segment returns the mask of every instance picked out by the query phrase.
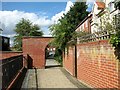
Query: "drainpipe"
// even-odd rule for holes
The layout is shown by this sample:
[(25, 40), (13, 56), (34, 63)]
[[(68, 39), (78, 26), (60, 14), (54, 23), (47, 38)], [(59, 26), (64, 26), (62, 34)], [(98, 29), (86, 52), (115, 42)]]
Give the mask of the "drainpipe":
[(75, 76), (77, 79), (77, 39), (75, 39)]
[(75, 76), (77, 79), (77, 47), (75, 43)]

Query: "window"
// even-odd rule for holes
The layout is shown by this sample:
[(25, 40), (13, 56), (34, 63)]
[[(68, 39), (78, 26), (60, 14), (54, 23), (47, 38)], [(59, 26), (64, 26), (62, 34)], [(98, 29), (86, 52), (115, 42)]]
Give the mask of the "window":
[(115, 10), (114, 6), (114, 2), (112, 0), (108, 5), (108, 7), (110, 11), (111, 12)]
[(8, 39), (6, 38), (4, 38), (4, 43), (8, 44)]
[(83, 32), (84, 26), (84, 24), (81, 25), (81, 29)]

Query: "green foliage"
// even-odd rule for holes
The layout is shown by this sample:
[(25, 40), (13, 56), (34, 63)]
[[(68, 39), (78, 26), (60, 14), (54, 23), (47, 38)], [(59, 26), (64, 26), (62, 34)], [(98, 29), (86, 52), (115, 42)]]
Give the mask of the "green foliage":
[(77, 41), (78, 38), (84, 36), (88, 35), (89, 33), (90, 32), (86, 32), (83, 30), (81, 31), (77, 32), (79, 31), (75, 32), (73, 32), (73, 35), (71, 41), (70, 41), (66, 44), (69, 46), (67, 47), (72, 46), (76, 45)]
[(51, 26), (50, 25), (50, 29), (51, 31), (53, 36), (55, 37), (54, 42), (57, 47), (62, 50), (64, 50), (67, 44), (67, 42), (68, 42), (73, 38), (75, 30), (77, 26), (88, 14), (87, 10), (86, 12), (87, 6), (85, 2), (75, 2), (74, 6), (72, 7), (71, 7), (70, 11), (66, 14), (64, 14), (64, 15), (61, 19), (60, 18), (58, 23)]
[(120, 16), (119, 16), (115, 18), (115, 22), (117, 20), (118, 21), (115, 25), (115, 33), (111, 35), (110, 42), (114, 47), (119, 47), (120, 45)]
[(113, 16), (113, 19), (110, 15), (110, 12), (108, 8), (106, 8), (103, 12), (101, 16), (99, 16), (100, 21), (95, 23), (95, 25), (96, 25), (98, 30), (101, 31), (109, 31), (107, 32), (112, 33), (115, 29), (115, 21), (113, 20), (115, 20)]
[(74, 40), (78, 38), (79, 37), (84, 36), (88, 34), (89, 34), (89, 32), (85, 32), (83, 29), (82, 31), (76, 32), (73, 33), (73, 35), (72, 39)]
[(16, 23), (16, 27), (14, 31), (15, 31), (17, 35), (14, 37), (14, 46), (15, 50), (21, 51), (22, 49), (22, 37), (25, 36), (42, 36), (43, 34), (43, 32), (38, 30), (40, 30), (40, 29), (38, 25), (36, 24), (33, 25), (31, 21), (30, 23), (30, 21), (23, 18), (22, 17), (22, 21), (21, 19), (20, 21), (17, 25)]
[(54, 59), (60, 63), (62, 66), (62, 51), (60, 49), (56, 48), (55, 55), (54, 54)]
[(120, 15), (119, 14), (115, 16), (112, 17), (110, 14), (110, 12), (106, 7), (105, 11), (105, 15), (104, 13), (100, 18), (99, 16), (100, 20), (100, 23), (96, 23), (96, 24), (98, 28), (98, 30), (103, 31), (107, 31), (110, 35), (110, 43), (111, 43), (113, 47), (119, 47), (120, 45)]
[(108, 33), (109, 31), (110, 37), (110, 42), (114, 47), (118, 47), (120, 44), (120, 25), (118, 25), (120, 20), (120, 16), (119, 15), (115, 17), (116, 16), (114, 16), (110, 18), (110, 14), (109, 10), (106, 9), (106, 13), (100, 18), (100, 24), (99, 28), (102, 30), (107, 30)]
[[(117, 34), (111, 36), (110, 42), (114, 47), (118, 47), (120, 44), (120, 35), (115, 35)], [(120, 34), (120, 33), (119, 32), (119, 34)]]
[(56, 52), (55, 59), (59, 61), (61, 64), (62, 62), (62, 53), (61, 53), (65, 48), (66, 47), (68, 42), (74, 38), (74, 39), (77, 37), (74, 37), (75, 33), (75, 30), (77, 26), (88, 14), (87, 10), (86, 12), (87, 6), (85, 2), (75, 2), (73, 8), (72, 6), (70, 10), (67, 14), (63, 14), (65, 15), (60, 19), (59, 20), (57, 24), (52, 25), (49, 27), (52, 33), (52, 34), (55, 38), (53, 42), (54, 44), (57, 48), (56, 47)]
[(115, 8), (120, 10), (120, 1), (119, 0), (115, 0)]

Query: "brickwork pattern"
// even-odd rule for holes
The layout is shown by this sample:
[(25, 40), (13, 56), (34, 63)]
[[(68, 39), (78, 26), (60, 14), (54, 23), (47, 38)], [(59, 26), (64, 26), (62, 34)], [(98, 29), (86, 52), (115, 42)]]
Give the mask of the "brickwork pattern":
[(13, 52), (9, 51), (4, 51), (0, 52), (0, 60), (7, 58), (9, 58), (15, 56), (22, 55), (22, 52), (15, 52), (11, 51)]
[[(118, 60), (117, 59), (115, 53), (115, 49), (110, 45), (108, 40), (102, 40), (98, 41), (92, 42), (87, 43), (77, 44), (77, 76), (78, 80), (79, 80), (94, 88), (120, 88), (120, 61)], [(63, 62), (64, 68), (68, 70), (70, 72), (72, 72), (73, 68), (72, 67), (74, 63), (75, 62), (70, 62), (73, 61), (73, 55), (72, 53), (68, 53), (68, 56), (65, 52), (65, 55), (63, 55)], [(68, 51), (73, 52), (71, 48), (68, 49), (70, 50)]]
[(64, 57), (63, 61), (63, 65), (66, 70), (72, 75), (75, 76), (74, 66), (75, 64), (74, 65), (75, 61), (75, 55), (74, 51), (75, 53), (75, 48), (73, 47), (69, 47), (69, 49), (67, 53), (66, 51)]
[(111, 46), (107, 40), (103, 40), (103, 41), (94, 42), (82, 44), (77, 45), (77, 49), (78, 55), (77, 57), (78, 61), (77, 65), (78, 79), (82, 81), (95, 88), (118, 88), (119, 83), (118, 72), (118, 68), (119, 60), (116, 60), (116, 57), (114, 53), (115, 51), (113, 47)]
[(32, 61), (33, 65), (33, 67), (38, 68), (44, 68), (45, 66), (45, 49), (46, 47), (50, 42), (53, 38), (49, 37), (24, 37), (23, 40), (23, 45), (22, 46), (24, 55), (27, 55), (28, 54)]

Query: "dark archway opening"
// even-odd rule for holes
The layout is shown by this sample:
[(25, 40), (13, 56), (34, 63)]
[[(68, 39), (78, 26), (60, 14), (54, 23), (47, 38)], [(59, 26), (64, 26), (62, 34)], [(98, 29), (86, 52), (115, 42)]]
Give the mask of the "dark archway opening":
[(45, 49), (45, 59), (54, 59), (55, 51), (55, 47), (51, 45), (48, 44)]
[(49, 68), (58, 67), (61, 65), (56, 61), (54, 56), (55, 56), (56, 49), (55, 46), (54, 46), (50, 44), (48, 44), (45, 49), (45, 60), (46, 64), (45, 62), (45, 68)]

